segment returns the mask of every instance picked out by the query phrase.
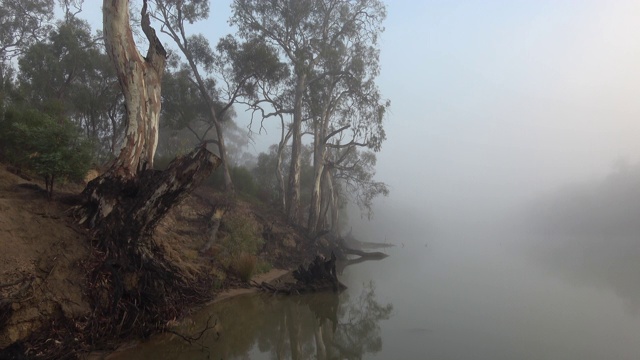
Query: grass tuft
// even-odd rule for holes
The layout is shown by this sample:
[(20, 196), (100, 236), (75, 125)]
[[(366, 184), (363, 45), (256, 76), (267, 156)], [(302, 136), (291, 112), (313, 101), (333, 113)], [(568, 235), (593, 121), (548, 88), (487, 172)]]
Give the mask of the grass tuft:
[(237, 272), (240, 279), (245, 282), (249, 282), (256, 269), (257, 261), (257, 256), (245, 253), (241, 253), (235, 260), (232, 265), (233, 269)]

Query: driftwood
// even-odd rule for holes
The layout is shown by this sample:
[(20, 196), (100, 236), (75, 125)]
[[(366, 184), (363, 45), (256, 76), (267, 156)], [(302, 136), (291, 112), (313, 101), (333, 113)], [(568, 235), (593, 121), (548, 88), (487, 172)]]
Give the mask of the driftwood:
[(361, 250), (349, 248), (344, 246), (341, 249), (342, 253), (350, 255), (356, 255), (360, 256), (363, 261), (366, 260), (377, 260), (382, 259), (387, 257), (388, 255), (381, 252), (366, 252)]
[(290, 282), (282, 284), (274, 285), (264, 282), (258, 286), (262, 290), (274, 293), (289, 294), (300, 294), (308, 292), (317, 292), (330, 290), (334, 292), (338, 292), (346, 289), (346, 286), (339, 281), (337, 277), (336, 264), (336, 257), (333, 252), (329, 260), (317, 255), (312, 263), (305, 268), (302, 264), (293, 273), (296, 282)]

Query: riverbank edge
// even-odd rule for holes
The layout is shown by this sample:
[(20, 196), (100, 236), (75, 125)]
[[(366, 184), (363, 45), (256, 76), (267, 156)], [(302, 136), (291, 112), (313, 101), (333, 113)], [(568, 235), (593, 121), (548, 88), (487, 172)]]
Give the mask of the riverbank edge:
[[(207, 307), (224, 302), (233, 300), (242, 296), (254, 295), (260, 293), (260, 289), (256, 286), (252, 286), (247, 288), (241, 287), (235, 287), (224, 290), (218, 293), (210, 301), (194, 307), (190, 309), (190, 313), (194, 314)], [(87, 360), (111, 360), (115, 358), (125, 351), (135, 348), (148, 340), (136, 339), (124, 343), (118, 346), (115, 350), (109, 351), (95, 351), (85, 355), (83, 358)], [(251, 280), (252, 283), (260, 284), (264, 282), (271, 284), (277, 283), (281, 279), (288, 277), (292, 272), (292, 270), (282, 269), (272, 269), (265, 273), (256, 275)], [(168, 330), (177, 329), (186, 322), (190, 320), (191, 314), (172, 324)], [(166, 332), (154, 334), (151, 339), (168, 333)]]
[[(31, 348), (29, 343), (33, 338), (37, 341), (50, 338), (46, 329), (58, 322), (65, 322), (74, 326), (79, 318), (80, 324), (90, 311), (90, 303), (85, 296), (87, 265), (93, 258), (91, 245), (94, 240), (89, 232), (78, 226), (70, 215), (69, 208), (74, 206), (83, 187), (80, 183), (61, 186), (52, 200), (43, 195), (41, 180), (17, 175), (0, 162), (0, 242), (7, 251), (0, 255), (0, 284), (11, 284), (12, 279), (23, 277), (32, 286), (28, 289), (42, 290), (34, 295), (33, 290), (26, 294), (26, 300), (17, 302), (5, 318), (0, 330), (5, 341), (0, 351), (6, 357), (19, 359), (28, 358), (28, 354), (20, 352)], [(266, 243), (259, 258), (275, 267), (265, 273), (253, 275), (251, 283), (271, 282), (290, 273), (290, 268), (306, 262), (319, 252), (317, 242), (305, 236), (300, 229), (288, 225), (282, 215), (276, 210), (264, 204), (258, 204), (238, 198), (233, 200), (236, 212), (265, 229), (262, 234)], [(179, 204), (159, 226), (156, 234), (169, 249), (172, 257), (182, 260), (182, 266), (191, 266), (184, 257), (203, 264), (199, 267), (204, 268), (213, 263), (210, 256), (201, 256), (196, 252), (206, 233), (207, 224), (202, 214), (225, 195), (203, 187)], [(210, 300), (187, 306), (184, 316), (167, 322), (172, 326), (202, 307), (240, 296), (259, 292), (258, 288), (238, 281), (236, 275), (221, 268), (214, 276), (222, 273), (224, 291), (212, 291)], [(5, 294), (13, 288), (8, 286), (1, 289)], [(232, 282), (224, 281), (231, 276)]]

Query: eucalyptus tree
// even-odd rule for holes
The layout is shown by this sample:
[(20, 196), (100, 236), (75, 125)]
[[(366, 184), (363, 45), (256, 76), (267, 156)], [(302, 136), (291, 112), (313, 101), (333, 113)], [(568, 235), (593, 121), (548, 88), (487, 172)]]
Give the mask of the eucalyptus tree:
[(66, 21), (59, 22), (55, 30), (51, 31), (46, 41), (39, 42), (26, 49), (19, 61), (20, 71), (18, 78), (24, 93), (32, 103), (44, 106), (47, 101), (56, 100), (63, 102), (68, 99), (72, 87), (86, 75), (93, 63), (94, 57), (99, 51), (91, 35), (89, 24), (82, 20), (72, 18)]
[[(108, 170), (89, 183), (83, 192), (85, 202), (76, 211), (79, 221), (93, 229), (101, 255), (89, 275), (97, 286), (90, 289), (88, 296), (97, 299), (92, 314), (96, 315), (91, 322), (95, 329), (111, 336), (127, 333), (137, 326), (142, 327), (142, 333), (161, 328), (166, 324), (166, 315), (180, 313), (180, 304), (187, 294), (193, 299), (202, 296), (201, 287), (169, 260), (163, 250), (152, 238), (156, 226), (172, 207), (191, 191), (219, 165), (220, 159), (201, 146), (182, 157), (175, 159), (164, 172), (153, 170), (153, 161), (157, 146), (159, 118), (161, 111), (161, 85), (166, 63), (167, 53), (151, 24), (147, 1), (143, 1), (140, 26), (149, 43), (145, 55), (141, 54), (134, 40), (129, 15), (130, 5), (128, 0), (103, 0), (104, 39), (107, 51), (115, 70), (125, 102), (127, 125), (122, 148)], [(145, 292), (140, 292), (140, 284), (144, 284)]]
[(103, 159), (115, 153), (115, 148), (123, 127), (124, 120), (121, 94), (117, 86), (117, 78), (107, 55), (103, 52), (100, 38), (93, 36), (87, 22), (74, 17), (66, 17), (64, 21), (59, 21), (55, 28), (51, 31), (45, 41), (38, 42), (28, 47), (19, 58), (20, 71), (18, 77), (21, 93), (32, 106), (50, 111), (56, 111), (69, 118), (84, 129), (87, 136), (96, 146), (98, 155)]
[[(375, 153), (381, 150), (382, 142), (387, 138), (382, 124), (390, 101), (382, 101), (375, 83), (371, 79), (360, 85), (360, 91), (357, 96), (350, 98), (346, 105), (338, 112), (339, 124), (344, 124), (338, 129), (333, 131), (334, 136), (324, 144), (325, 148), (323, 162), (322, 189), (328, 193), (320, 197), (320, 212), (326, 219), (317, 218), (319, 222), (327, 223), (329, 216), (332, 231), (337, 232), (340, 198), (353, 200), (369, 218), (372, 214), (372, 201), (374, 197), (388, 195), (388, 188), (385, 183), (374, 181), (376, 158)], [(340, 189), (347, 190), (341, 193)], [(328, 214), (327, 209), (332, 210)]]
[(54, 0), (3, 0), (0, 4), (0, 60), (4, 62), (21, 54), (25, 47), (39, 40), (45, 36), (49, 29), (48, 22), (52, 19), (55, 2)]
[[(177, 46), (184, 57), (191, 77), (207, 107), (210, 126), (204, 130), (205, 136), (212, 127), (215, 131), (215, 139), (207, 140), (216, 144), (221, 158), (224, 172), (224, 178), (227, 191), (234, 192), (233, 182), (229, 170), (230, 166), (227, 146), (225, 142), (224, 120), (230, 118), (225, 116), (239, 97), (251, 97), (255, 87), (252, 82), (266, 66), (261, 64), (269, 64), (268, 53), (258, 54), (265, 47), (256, 42), (239, 45), (232, 37), (223, 38), (218, 45), (217, 52), (212, 49), (207, 39), (201, 34), (187, 36), (185, 25), (209, 18), (209, 2), (198, 0), (156, 0), (157, 12), (156, 18), (162, 23), (161, 31), (169, 36)], [(264, 54), (268, 56), (255, 61), (250, 57)], [(220, 81), (215, 81), (212, 75), (217, 76)], [(239, 60), (243, 64), (236, 64)]]
[(335, 163), (330, 163), (329, 180), (333, 185), (333, 196), (339, 200), (329, 204), (330, 208), (332, 230), (337, 231), (339, 211), (340, 198), (349, 200), (356, 204), (364, 215), (370, 219), (373, 213), (373, 199), (379, 196), (386, 196), (390, 193), (387, 184), (374, 179), (376, 173), (375, 166), (377, 161), (375, 153), (367, 150), (359, 151), (355, 148), (347, 148), (338, 159)]
[(0, 2), (0, 87), (0, 101), (3, 101), (5, 97), (6, 87), (10, 82), (13, 73), (12, 68), (11, 60), (17, 57), (30, 45), (44, 38), (50, 29), (49, 23), (53, 16), (55, 0), (4, 0)]
[[(291, 75), (287, 82), (288, 86), (275, 98), (289, 97), (289, 101), (282, 101), (279, 105), (285, 104), (289, 106), (275, 106), (275, 115), (286, 114), (292, 118), (290, 126), (292, 147), (287, 190), (286, 213), (290, 222), (297, 223), (299, 218), (300, 196), (300, 176), (303, 122), (308, 119), (309, 111), (305, 110), (304, 96), (310, 85), (330, 75), (329, 67), (325, 65), (333, 61), (341, 62), (334, 49), (355, 42), (376, 41), (378, 33), (382, 30), (380, 24), (385, 15), (384, 5), (379, 0), (278, 0), (274, 1), (246, 0), (235, 0), (232, 6), (233, 12), (231, 23), (237, 25), (239, 36), (247, 40), (260, 39), (278, 49), (281, 57), (287, 60)], [(342, 56), (350, 56), (349, 52), (344, 52)]]
[[(198, 144), (207, 143), (217, 143), (217, 132), (211, 120), (209, 106), (203, 98), (197, 85), (193, 80), (190, 68), (184, 64), (176, 64), (177, 68), (169, 69), (163, 78), (163, 104), (162, 113), (163, 129), (169, 130), (161, 137), (161, 141), (165, 147), (162, 151), (164, 156), (179, 153), (186, 147), (192, 147)], [(218, 116), (218, 120), (225, 136), (225, 148), (228, 152), (226, 157), (230, 167), (234, 164), (234, 155), (241, 152), (242, 148), (248, 145), (249, 139), (246, 132), (238, 127), (234, 121), (236, 114), (233, 107), (225, 108), (227, 104), (215, 100), (214, 108)]]
[(310, 130), (314, 135), (314, 171), (313, 190), (309, 209), (308, 226), (309, 233), (314, 234), (319, 226), (322, 196), (322, 183), (328, 162), (328, 149), (343, 149), (366, 148), (376, 152), (380, 151), (382, 143), (386, 138), (383, 122), (389, 102), (382, 99), (375, 80), (379, 73), (379, 51), (377, 47), (377, 35), (381, 30), (381, 24), (377, 23), (366, 33), (336, 42), (332, 48), (327, 50), (325, 60), (320, 65), (322, 77), (310, 84), (306, 98), (311, 120), (309, 124)]
[(203, 77), (200, 68), (206, 73), (213, 69), (214, 55), (207, 39), (202, 35), (186, 36), (185, 21), (190, 24), (208, 18), (209, 10), (209, 2), (197, 0), (191, 1), (157, 0), (156, 3), (158, 16), (155, 17), (162, 23), (161, 31), (169, 36), (177, 46), (187, 61), (188, 67), (191, 71), (191, 75), (208, 109), (210, 120), (217, 133), (217, 139), (212, 141), (217, 145), (222, 162), (226, 188), (230, 192), (234, 192), (233, 183), (230, 175), (223, 132), (219, 119), (219, 115), (215, 108), (214, 95), (211, 94), (211, 80)]

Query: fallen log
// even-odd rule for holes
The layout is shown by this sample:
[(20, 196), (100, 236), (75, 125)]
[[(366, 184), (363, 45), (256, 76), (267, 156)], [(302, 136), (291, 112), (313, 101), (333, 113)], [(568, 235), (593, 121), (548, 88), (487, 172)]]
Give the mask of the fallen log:
[(366, 259), (377, 260), (385, 258), (389, 255), (386, 254), (381, 252), (366, 252), (361, 250), (349, 248), (345, 246), (342, 246), (341, 249), (344, 254), (356, 255), (361, 256), (362, 259)]
[(336, 256), (332, 253), (331, 258), (327, 260), (324, 257), (318, 256), (305, 268), (302, 264), (293, 272), (293, 276), (296, 282), (286, 282), (274, 285), (264, 282), (257, 286), (262, 290), (276, 294), (277, 293), (289, 295), (311, 292), (329, 291), (338, 292), (346, 289), (346, 286), (339, 281), (337, 277), (336, 264)]

